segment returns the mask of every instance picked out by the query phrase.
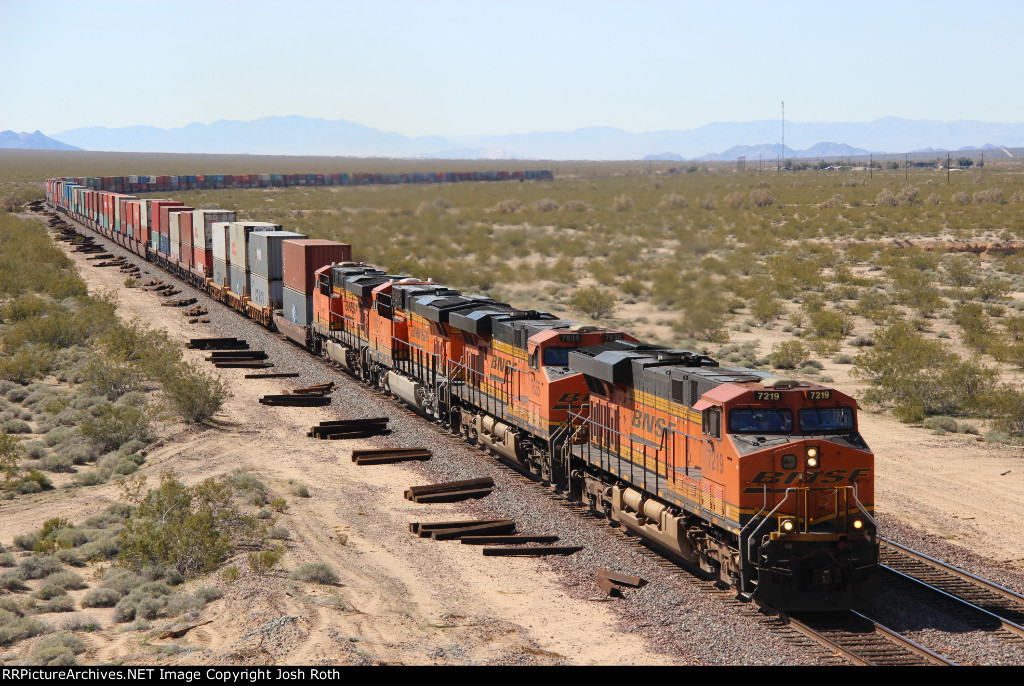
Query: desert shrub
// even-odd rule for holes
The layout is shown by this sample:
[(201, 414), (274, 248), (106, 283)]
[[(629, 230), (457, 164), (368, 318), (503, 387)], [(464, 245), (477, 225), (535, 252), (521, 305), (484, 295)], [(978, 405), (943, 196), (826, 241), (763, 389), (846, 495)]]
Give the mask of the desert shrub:
[(562, 209), (569, 212), (585, 212), (593, 208), (587, 202), (580, 200), (571, 200), (563, 203)]
[(899, 200), (898, 196), (888, 189), (883, 189), (875, 196), (875, 204), (879, 206), (895, 207), (899, 205)]
[(103, 451), (115, 450), (126, 442), (134, 440), (144, 440), (150, 436), (152, 421), (152, 414), (147, 405), (137, 406), (104, 405), (100, 408), (99, 414), (84, 421), (80, 426), (82, 434), (96, 442)]
[(926, 338), (907, 322), (898, 322), (879, 332), (875, 346), (862, 352), (857, 356), (854, 374), (870, 380), (874, 386), (865, 395), (866, 401), (892, 405), (897, 417), (905, 421), (922, 421), (927, 415), (959, 415), (977, 403), (983, 403), (994, 389), (996, 381), (995, 371), (986, 368), (972, 360), (963, 360), (947, 349), (941, 341)]
[(632, 198), (627, 195), (624, 194), (617, 196), (613, 199), (612, 208), (616, 211), (625, 211), (632, 210), (634, 206), (634, 202)]
[(0, 589), (12, 592), (27, 590), (28, 586), (24, 583), (25, 579), (19, 571), (12, 570), (0, 574)]
[(86, 564), (86, 560), (78, 551), (68, 548), (64, 548), (56, 550), (55, 555), (63, 564), (75, 567), (84, 567)]
[(555, 211), (559, 210), (559, 204), (550, 198), (545, 198), (534, 201), (529, 207), (532, 211), (544, 212)]
[(805, 344), (799, 341), (793, 340), (775, 344), (769, 356), (769, 361), (773, 368), (780, 369), (797, 369), (806, 358), (809, 352)]
[(59, 560), (51, 556), (39, 556), (33, 555), (21, 561), (19, 565), (19, 570), (26, 579), (40, 579), (54, 573), (62, 571), (63, 567)]
[(103, 587), (109, 589), (116, 591), (120, 596), (127, 596), (135, 589), (147, 582), (146, 578), (141, 575), (126, 569), (120, 568), (113, 568), (104, 575), (103, 583)]
[(750, 308), (751, 314), (757, 323), (764, 325), (780, 317), (785, 311), (785, 307), (775, 294), (765, 290), (762, 290), (755, 296)]
[(185, 613), (200, 610), (205, 604), (203, 599), (194, 595), (182, 594), (169, 597), (166, 604), (166, 614), (170, 617), (175, 617)]
[(110, 400), (115, 400), (125, 394), (137, 390), (143, 386), (145, 379), (144, 371), (139, 365), (114, 359), (107, 356), (99, 355), (88, 361), (83, 371), (85, 388), (91, 393), (103, 396)]
[(44, 583), (32, 596), (41, 600), (48, 600), (67, 593), (67, 589), (62, 586), (56, 584)]
[(0, 430), (9, 434), (27, 434), (32, 433), (32, 427), (26, 422), (21, 420), (13, 419), (5, 422), (0, 426)]
[(39, 440), (25, 441), (22, 445), (25, 452), (25, 457), (35, 460), (42, 459), (46, 454), (46, 446), (44, 442)]
[(46, 578), (46, 583), (57, 585), (70, 590), (80, 590), (88, 587), (84, 579), (79, 575), (70, 571), (62, 571), (51, 574)]
[(136, 617), (137, 607), (137, 602), (135, 599), (123, 598), (115, 605), (113, 613), (113, 620), (118, 623), (125, 623), (133, 621)]
[(517, 199), (511, 198), (499, 202), (493, 209), (497, 212), (508, 214), (514, 213), (520, 211), (523, 207), (522, 202)]
[(279, 562), (283, 554), (283, 547), (276, 547), (271, 549), (248, 553), (248, 562), (252, 571), (258, 575), (263, 575), (271, 571)]
[(972, 200), (971, 196), (964, 192), (960, 191), (955, 193), (951, 195), (951, 202), (961, 204), (970, 204)]
[(336, 585), (340, 582), (337, 574), (330, 565), (323, 563), (308, 563), (301, 566), (289, 574), (289, 578), (296, 580), (327, 585)]
[(20, 641), (53, 631), (51, 626), (35, 618), (13, 616), (5, 617), (0, 612), (0, 646), (8, 646)]
[(923, 427), (927, 429), (952, 433), (957, 432), (958, 426), (955, 419), (949, 417), (933, 416), (935, 417), (930, 417), (923, 422)]
[(66, 426), (58, 426), (50, 431), (44, 436), (43, 441), (47, 446), (52, 447), (62, 443), (72, 436), (76, 432)]
[(845, 354), (838, 354), (833, 357), (831, 361), (836, 364), (854, 364), (854, 359), (852, 356)]
[(701, 209), (708, 210), (708, 211), (716, 209), (716, 204), (715, 199), (713, 194), (709, 193), (700, 199), (698, 203)]
[(751, 203), (758, 208), (763, 208), (768, 207), (774, 204), (775, 200), (771, 193), (767, 190), (763, 189), (757, 189), (750, 192), (749, 197)]
[(12, 567), (16, 566), (16, 562), (14, 556), (10, 553), (5, 552), (0, 554), (0, 567)]
[(684, 209), (689, 207), (689, 204), (683, 195), (672, 193), (667, 193), (662, 198), (658, 206), (661, 209)]
[(595, 319), (600, 319), (611, 314), (617, 302), (615, 297), (611, 292), (592, 286), (577, 290), (570, 299), (570, 305), (581, 312)]
[(998, 188), (993, 188), (975, 192), (972, 198), (974, 203), (991, 203), (1002, 204), (1004, 201), (1004, 195), (1002, 190)]
[[(88, 649), (88, 645), (83, 639), (70, 633), (62, 632), (51, 636), (47, 636), (39, 640), (33, 648), (32, 656), (30, 662), (35, 665), (52, 666), (65, 666), (74, 664), (74, 656), (84, 652)], [(70, 655), (72, 659), (71, 663), (66, 661), (65, 655)]]
[(50, 454), (45, 456), (42, 461), (42, 468), (47, 471), (61, 473), (74, 471), (72, 458), (65, 455)]
[(85, 614), (78, 613), (67, 618), (62, 624), (62, 628), (68, 631), (82, 631), (91, 632), (101, 630), (102, 626), (96, 618)]
[(195, 595), (203, 600), (203, 602), (207, 604), (223, 597), (223, 591), (218, 588), (211, 586), (202, 586), (195, 590)]
[(290, 536), (290, 532), (286, 527), (279, 525), (270, 528), (267, 533), (267, 536), (272, 539), (281, 540), (287, 540)]
[(209, 479), (193, 487), (187, 487), (168, 473), (163, 473), (159, 487), (138, 498), (138, 506), (127, 521), (119, 537), (120, 546), (119, 561), (129, 568), (137, 570), (154, 563), (176, 568), (185, 578), (208, 572), (220, 564), (233, 550), (235, 541), (254, 539), (258, 530), (253, 518), (242, 515), (232, 501), (232, 486), (226, 482)]
[(164, 397), (171, 409), (185, 422), (195, 424), (204, 423), (216, 414), (231, 395), (228, 386), (220, 380), (188, 367), (179, 367), (178, 371), (172, 376), (163, 379), (163, 391)]
[(39, 606), (38, 610), (42, 613), (73, 612), (77, 609), (74, 600), (70, 595), (60, 595), (49, 600)]
[(306, 498), (310, 498), (310, 493), (308, 487), (303, 484), (296, 484), (292, 490), (293, 495), (297, 497)]
[(852, 332), (854, 325), (853, 318), (844, 313), (833, 310), (820, 310), (809, 314), (809, 330), (815, 337), (832, 340), (841, 340)]
[(111, 470), (99, 468), (77, 473), (74, 478), (76, 484), (83, 487), (96, 486), (107, 482), (110, 478), (112, 474)]

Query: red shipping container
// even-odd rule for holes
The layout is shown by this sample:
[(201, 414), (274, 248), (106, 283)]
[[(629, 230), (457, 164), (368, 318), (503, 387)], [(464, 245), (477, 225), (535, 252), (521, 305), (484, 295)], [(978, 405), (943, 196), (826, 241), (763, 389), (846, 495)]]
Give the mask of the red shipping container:
[(212, 251), (208, 251), (202, 246), (193, 246), (193, 266), (202, 275), (207, 278), (212, 278), (213, 270), (213, 258)]
[(284, 286), (298, 292), (308, 295), (312, 293), (314, 287), (316, 270), (331, 263), (351, 261), (351, 245), (320, 239), (294, 239), (282, 241), (282, 261)]
[(169, 235), (167, 212), (167, 208), (172, 207), (184, 207), (183, 203), (178, 201), (164, 200), (151, 203), (151, 210), (152, 214), (150, 227), (153, 233), (161, 235)]

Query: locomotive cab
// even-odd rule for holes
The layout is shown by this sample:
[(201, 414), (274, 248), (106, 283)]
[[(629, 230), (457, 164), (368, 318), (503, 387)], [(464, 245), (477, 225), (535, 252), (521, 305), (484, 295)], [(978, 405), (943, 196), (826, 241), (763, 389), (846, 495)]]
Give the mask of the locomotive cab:
[(701, 401), (704, 440), (711, 460), (735, 461), (743, 527), (739, 537), (742, 585), (758, 599), (770, 605), (795, 610), (860, 607), (869, 605), (877, 592), (877, 543), (873, 509), (873, 456), (857, 430), (855, 400), (834, 390), (788, 380), (764, 379), (759, 382), (720, 386)]

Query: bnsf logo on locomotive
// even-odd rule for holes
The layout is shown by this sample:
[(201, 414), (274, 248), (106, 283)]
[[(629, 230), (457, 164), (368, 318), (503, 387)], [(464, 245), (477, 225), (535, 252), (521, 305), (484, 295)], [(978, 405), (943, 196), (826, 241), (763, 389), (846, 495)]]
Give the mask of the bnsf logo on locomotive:
[[(825, 472), (818, 472), (810, 471), (806, 473), (799, 471), (788, 472), (766, 471), (758, 472), (750, 481), (755, 484), (775, 484), (790, 485), (796, 483), (802, 483), (806, 485), (817, 483), (824, 484), (834, 484), (846, 481), (851, 483), (863, 476), (870, 474), (871, 470), (867, 468), (858, 468), (853, 470), (841, 469), (836, 469)], [(760, 489), (754, 488), (745, 492), (760, 492)]]
[(641, 428), (646, 431), (652, 432), (656, 437), (660, 437), (664, 434), (665, 430), (674, 428), (674, 425), (668, 423), (667, 419), (660, 417), (656, 418), (650, 413), (639, 410), (635, 410), (633, 416), (632, 426), (636, 428)]

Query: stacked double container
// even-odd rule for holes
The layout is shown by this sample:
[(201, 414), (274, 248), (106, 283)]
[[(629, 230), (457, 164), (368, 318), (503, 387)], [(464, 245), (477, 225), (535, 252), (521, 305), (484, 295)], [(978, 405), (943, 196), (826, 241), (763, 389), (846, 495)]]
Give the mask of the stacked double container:
[(285, 240), (282, 244), (283, 286), (282, 293), (283, 317), (298, 326), (307, 326), (313, 322), (313, 293), (316, 282), (315, 272), (322, 267), (334, 263), (351, 261), (351, 245), (320, 239), (303, 239), (301, 240)]
[(230, 222), (228, 230), (228, 254), (227, 258), (230, 290), (237, 295), (241, 296), (252, 293), (249, 281), (248, 252), (248, 236), (254, 232), (274, 232), (282, 230), (280, 225), (264, 222)]
[(192, 208), (168, 208), (181, 211), (169, 211), (170, 253), (170, 260), (184, 269), (189, 269), (192, 259), (192, 231), (193, 213)]
[(230, 276), (228, 268), (229, 240), (229, 229), (232, 222), (213, 222), (211, 226), (212, 244), (211, 250), (213, 259), (212, 266), (212, 274), (213, 282), (218, 286), (225, 286), (229, 285)]
[[(197, 210), (192, 213), (192, 271), (203, 278), (213, 278), (213, 223), (222, 223), (234, 221), (235, 215), (234, 211), (212, 210)], [(226, 275), (226, 263), (223, 271)], [(222, 281), (217, 285), (223, 285)]]
[(249, 271), (250, 293), (251, 302), (261, 307), (279, 309), (282, 301), (283, 275), (282, 242), (291, 239), (306, 239), (303, 234), (287, 231), (257, 231), (250, 234), (248, 238), (248, 247), (247, 264)]
[(172, 231), (171, 220), (174, 214), (185, 212), (191, 213), (194, 209), (179, 203), (175, 205), (162, 206), (159, 211), (160, 223), (160, 252), (168, 259), (176, 263), (180, 250), (180, 223), (176, 223), (177, 235), (172, 236)]
[[(152, 200), (146, 199), (142, 209), (143, 213), (142, 222), (144, 237), (152, 251), (169, 253), (169, 232), (165, 227), (161, 232), (161, 208), (167, 206), (184, 206), (182, 202), (165, 199), (156, 199)], [(161, 251), (161, 235), (167, 235), (166, 251)]]

